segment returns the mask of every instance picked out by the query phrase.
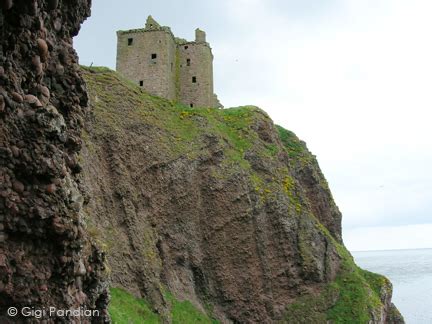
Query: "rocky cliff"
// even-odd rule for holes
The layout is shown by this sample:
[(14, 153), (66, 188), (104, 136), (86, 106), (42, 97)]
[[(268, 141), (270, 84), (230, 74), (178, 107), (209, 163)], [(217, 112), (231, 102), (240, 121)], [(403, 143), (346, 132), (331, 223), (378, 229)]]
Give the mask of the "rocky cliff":
[(147, 300), (157, 316), (166, 321), (171, 319), (173, 305), (167, 293), (180, 300), (187, 300), (208, 316), (225, 323), (267, 323), (276, 322), (299, 323), (399, 323), (404, 322), (391, 302), (391, 285), (387, 278), (358, 269), (344, 246), (341, 237), (341, 216), (315, 158), (293, 133), (275, 125), (266, 113), (255, 107), (242, 107), (222, 110), (187, 108), (147, 94), (109, 70), (92, 68), (85, 71), (92, 110), (86, 121), (83, 150), (80, 159), (83, 170), (83, 184), (86, 188), (85, 207), (87, 230), (106, 250), (113, 284)]
[[(100, 317), (81, 318), (82, 322), (102, 322), (107, 318), (106, 309), (108, 301), (107, 284), (104, 279), (104, 255), (91, 241), (84, 228), (82, 209), (82, 191), (77, 179), (81, 169), (77, 158), (81, 147), (81, 131), (87, 106), (88, 97), (72, 45), (72, 37), (78, 33), (81, 23), (90, 14), (90, 0), (2, 0), (0, 16), (0, 244), (0, 323), (25, 322), (22, 316), (6, 317), (6, 308), (13, 306), (18, 309), (29, 307), (35, 310), (51, 307), (64, 310), (71, 309), (96, 310), (100, 312)], [(74, 318), (41, 316), (37, 321), (41, 321), (45, 318), (50, 322), (71, 322)]]

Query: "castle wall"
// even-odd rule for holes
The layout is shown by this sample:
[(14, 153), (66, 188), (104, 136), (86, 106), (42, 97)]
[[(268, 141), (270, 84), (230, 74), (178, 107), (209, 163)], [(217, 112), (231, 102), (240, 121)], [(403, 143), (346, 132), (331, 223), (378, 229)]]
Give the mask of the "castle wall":
[[(176, 45), (172, 34), (165, 30), (153, 30), (149, 31), (139, 30), (134, 31), (121, 31), (117, 33), (118, 38), (117, 47), (117, 57), (116, 68), (118, 72), (128, 79), (139, 85), (151, 94), (172, 100), (176, 99), (176, 88), (175, 84), (176, 64)], [(157, 55), (152, 59), (152, 55)]]
[(206, 35), (204, 31), (196, 29), (196, 38), (194, 42), (189, 42), (179, 39), (175, 39), (169, 27), (161, 26), (149, 15), (144, 29), (137, 29), (117, 32), (117, 57), (116, 68), (118, 72), (128, 79), (132, 81), (151, 94), (171, 100), (176, 100), (188, 106), (197, 107), (221, 107), (213, 91), (213, 57), (210, 46), (206, 41)]
[(213, 57), (211, 50), (207, 43), (199, 43), (191, 42), (178, 46), (180, 64), (179, 69), (179, 101), (189, 106), (198, 107), (214, 107), (215, 105), (213, 91), (213, 71), (212, 67)]

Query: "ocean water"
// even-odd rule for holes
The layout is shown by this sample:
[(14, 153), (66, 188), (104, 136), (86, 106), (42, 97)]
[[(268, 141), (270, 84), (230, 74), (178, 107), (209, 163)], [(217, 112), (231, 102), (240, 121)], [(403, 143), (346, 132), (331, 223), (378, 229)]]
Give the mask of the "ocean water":
[(385, 275), (393, 284), (393, 301), (404, 317), (407, 324), (432, 324), (432, 249), (418, 249), (416, 250), (369, 251), (365, 252), (352, 252), (357, 264), (364, 269)]

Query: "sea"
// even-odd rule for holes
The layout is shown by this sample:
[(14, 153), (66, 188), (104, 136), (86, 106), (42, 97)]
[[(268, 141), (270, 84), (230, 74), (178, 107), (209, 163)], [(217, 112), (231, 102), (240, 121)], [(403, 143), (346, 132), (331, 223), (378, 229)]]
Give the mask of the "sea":
[(399, 250), (377, 251), (351, 252), (357, 264), (364, 269), (384, 275), (391, 280), (393, 287), (393, 301), (404, 317), (407, 324), (432, 324), (432, 249), (417, 249), (413, 250)]

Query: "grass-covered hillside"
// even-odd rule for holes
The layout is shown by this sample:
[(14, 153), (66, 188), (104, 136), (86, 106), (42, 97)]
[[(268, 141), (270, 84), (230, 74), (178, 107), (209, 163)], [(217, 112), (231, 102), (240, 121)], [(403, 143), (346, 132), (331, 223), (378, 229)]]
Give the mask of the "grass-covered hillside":
[[(144, 323), (153, 324), (162, 323), (161, 317), (152, 310), (145, 300), (137, 298), (121, 288), (111, 288), (111, 303), (109, 309), (109, 313), (114, 324), (135, 324)], [(171, 312), (170, 316), (173, 324), (192, 323), (200, 323), (207, 324), (218, 323), (217, 321), (210, 318), (205, 314), (196, 309), (189, 301), (180, 301), (174, 298), (171, 294), (167, 293), (166, 297), (170, 304)]]
[[(397, 312), (391, 304), (391, 283), (382, 276), (359, 269), (344, 246), (341, 237), (341, 216), (315, 158), (295, 134), (273, 123), (267, 114), (257, 107), (249, 106), (226, 109), (190, 108), (146, 93), (114, 72), (104, 68), (83, 68), (90, 96), (91, 110), (85, 122), (84, 145), (80, 159), (83, 169), (83, 183), (88, 193), (85, 206), (87, 229), (107, 253), (107, 263), (114, 286), (119, 288), (112, 289), (110, 313), (115, 323), (151, 323), (171, 319), (173, 323), (247, 322), (326, 323), (379, 323), (396, 319)], [(137, 299), (132, 295), (142, 295), (145, 299)]]

